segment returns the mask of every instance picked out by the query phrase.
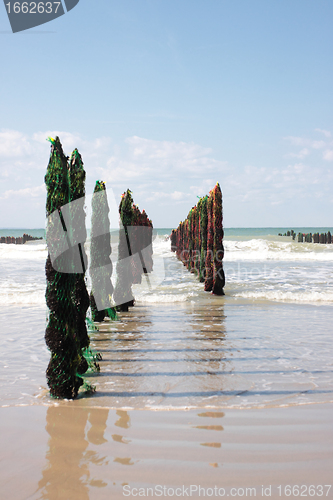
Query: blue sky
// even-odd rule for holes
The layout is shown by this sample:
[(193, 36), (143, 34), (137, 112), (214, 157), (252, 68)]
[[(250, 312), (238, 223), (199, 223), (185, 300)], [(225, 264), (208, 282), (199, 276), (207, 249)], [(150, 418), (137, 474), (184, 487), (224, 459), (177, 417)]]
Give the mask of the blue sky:
[(45, 191), (43, 182), (50, 149), (45, 137), (58, 133), (67, 155), (77, 146), (82, 154), (87, 174), (87, 193), (92, 192), (96, 179), (105, 180), (118, 199), (125, 189), (130, 188), (136, 203), (147, 211), (156, 227), (176, 227), (197, 201), (197, 197), (207, 193), (219, 181), (224, 195), (224, 223), (226, 227), (299, 226), (331, 226), (333, 209), (333, 67), (332, 58), (333, 36), (333, 2), (321, 0), (227, 0), (80, 0), (79, 4), (67, 14), (47, 24), (22, 33), (12, 34), (5, 8), (0, 6), (1, 79), (0, 146), (0, 227), (43, 227), (45, 215)]

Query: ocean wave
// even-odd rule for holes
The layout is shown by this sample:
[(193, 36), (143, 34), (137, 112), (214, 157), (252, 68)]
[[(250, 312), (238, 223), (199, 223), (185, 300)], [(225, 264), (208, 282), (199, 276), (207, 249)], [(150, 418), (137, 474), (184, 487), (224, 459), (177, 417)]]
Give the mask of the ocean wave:
[(0, 292), (0, 304), (3, 305), (45, 305), (45, 289), (41, 290), (37, 290), (33, 291), (33, 290), (21, 292), (20, 291), (4, 292)]
[(31, 245), (27, 244), (22, 245), (6, 244), (0, 244), (0, 260), (46, 260), (47, 256), (47, 246), (45, 242), (38, 242), (38, 244)]
[(285, 242), (271, 241), (264, 239), (254, 239), (246, 241), (226, 240), (224, 242), (225, 253), (224, 261), (237, 261), (254, 260), (258, 261), (273, 260), (296, 261), (333, 261), (333, 245), (325, 245), (309, 243)]
[[(231, 240), (223, 240), (225, 252), (224, 257), (224, 262), (243, 261), (268, 261), (272, 260), (281, 261), (293, 261), (297, 262), (302, 261), (306, 262), (317, 261), (323, 262), (327, 261), (329, 262), (333, 261), (333, 245), (326, 244), (300, 243), (293, 241), (280, 241), (257, 238), (245, 241)], [(171, 252), (171, 241), (164, 236), (158, 235), (153, 242), (154, 256), (157, 257), (175, 256), (175, 252)]]
[(247, 291), (231, 294), (232, 296), (241, 298), (259, 300), (279, 301), (288, 302), (295, 302), (312, 304), (315, 303), (322, 303), (333, 304), (333, 292), (326, 292), (310, 291), (300, 292), (284, 291), (274, 290), (268, 291), (263, 290), (259, 291)]

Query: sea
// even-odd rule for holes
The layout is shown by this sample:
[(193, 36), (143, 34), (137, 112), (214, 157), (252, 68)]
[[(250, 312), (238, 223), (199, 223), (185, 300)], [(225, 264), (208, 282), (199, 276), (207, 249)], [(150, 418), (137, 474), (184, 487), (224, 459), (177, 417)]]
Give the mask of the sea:
[[(45, 302), (45, 263), (47, 252), (45, 239), (28, 242), (24, 245), (0, 244), (0, 407), (68, 404), (90, 408), (172, 410), (199, 408), (263, 408), (333, 402), (333, 244), (298, 243), (290, 237), (277, 235), (292, 229), (297, 233), (333, 232), (332, 228), (295, 228), (226, 228), (224, 236), (224, 268), (226, 279), (225, 296), (215, 296), (205, 291), (196, 276), (187, 270), (171, 250), (169, 237), (171, 228), (153, 230), (154, 271), (133, 288), (136, 304), (126, 313), (119, 313), (116, 321), (106, 320), (89, 328), (92, 351), (101, 354), (100, 371), (87, 373), (83, 378), (96, 391), (92, 394), (80, 393), (77, 400), (60, 402), (49, 397), (45, 374), (50, 356), (44, 341), (48, 312)], [(0, 236), (21, 236), (25, 233), (44, 238), (44, 229), (8, 229), (0, 229)], [(111, 233), (114, 284), (116, 278), (117, 238)], [(89, 240), (85, 246), (89, 256)], [(86, 285), (90, 290), (89, 273)]]

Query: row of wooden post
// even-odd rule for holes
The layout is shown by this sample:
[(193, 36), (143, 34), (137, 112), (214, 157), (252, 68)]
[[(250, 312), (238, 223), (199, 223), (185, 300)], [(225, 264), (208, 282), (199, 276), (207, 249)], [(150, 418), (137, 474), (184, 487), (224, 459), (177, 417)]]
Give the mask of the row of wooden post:
[[(64, 153), (59, 137), (48, 139), (51, 143), (51, 153), (45, 178), (47, 190), (46, 210), (48, 223), (46, 233), (49, 252), (45, 268), (47, 281), (46, 302), (49, 310), (45, 338), (46, 344), (52, 355), (46, 373), (50, 393), (53, 397), (72, 399), (77, 396), (80, 386), (84, 384), (87, 390), (94, 390), (81, 376), (90, 368), (100, 370), (97, 361), (101, 359), (101, 354), (92, 352), (86, 325), (86, 313), (90, 303), (93, 321), (103, 321), (106, 316), (115, 319), (116, 315), (111, 296), (119, 295), (114, 305), (118, 305), (117, 310), (127, 310), (129, 305), (133, 305), (134, 299), (131, 293), (131, 284), (140, 282), (142, 273), (152, 271), (152, 259), (149, 253), (140, 269), (134, 265), (137, 260), (132, 259), (132, 255), (139, 254), (150, 245), (152, 253), (152, 224), (145, 212), (141, 212), (134, 203), (129, 189), (122, 197), (119, 209), (120, 217), (123, 228), (120, 232), (117, 268), (117, 281), (114, 293), (111, 278), (112, 272), (109, 211), (105, 183), (101, 181), (96, 182), (92, 204), (92, 216), (90, 262), (90, 271), (92, 286), (90, 298), (86, 289), (85, 274), (87, 266), (87, 258), (84, 247), (86, 236), (84, 204), (85, 196), (85, 172), (81, 156), (76, 148), (69, 159)], [(63, 251), (62, 243), (65, 232), (67, 238), (77, 238), (81, 264), (78, 268), (74, 257), (73, 248), (78, 254), (75, 246)], [(131, 304), (126, 303), (121, 299), (128, 284)], [(66, 214), (66, 225), (62, 210), (68, 204), (69, 210)], [(139, 226), (148, 226), (149, 231), (137, 231)], [(59, 214), (61, 224), (57, 224), (55, 214)], [(51, 253), (58, 256), (52, 262)], [(126, 274), (125, 284), (123, 279)]]
[(204, 291), (210, 291), (217, 295), (224, 295), (225, 278), (222, 261), (224, 256), (223, 239), (222, 193), (218, 182), (215, 187), (210, 191), (209, 195), (201, 198), (196, 206), (191, 209), (186, 220), (180, 223), (177, 229), (173, 230), (170, 237), (171, 241), (171, 248), (189, 271), (197, 274), (199, 278), (200, 282), (204, 282)]
[[(314, 243), (323, 244), (332, 244), (332, 236), (330, 231), (326, 232), (328, 233), (303, 233), (299, 232), (297, 235), (297, 241), (300, 242)], [(291, 231), (287, 231), (283, 236), (291, 236), (294, 241), (296, 238), (296, 234), (292, 229)], [(281, 232), (278, 236), (282, 236)]]
[(332, 237), (330, 232), (328, 230), (328, 233), (320, 233), (322, 234), (317, 233), (311, 234), (313, 233), (301, 234), (303, 233), (298, 233), (298, 242), (318, 243), (321, 244), (331, 244), (332, 242)]
[[(113, 296), (118, 310), (123, 311), (128, 311), (128, 308), (134, 305), (134, 298), (131, 288), (132, 284), (140, 284), (142, 279), (142, 274), (146, 274), (152, 272), (153, 266), (152, 251), (152, 236), (153, 226), (152, 222), (148, 217), (144, 209), (142, 213), (133, 200), (131, 191), (129, 189), (122, 194), (119, 210), (120, 219), (122, 227), (119, 233), (118, 255), (117, 266), (117, 279)], [(142, 252), (145, 248), (145, 258), (144, 260)]]
[(41, 240), (44, 238), (40, 237), (34, 237), (30, 235), (24, 233), (22, 237), (2, 236), (0, 238), (0, 243), (7, 244), (24, 244), (28, 241)]

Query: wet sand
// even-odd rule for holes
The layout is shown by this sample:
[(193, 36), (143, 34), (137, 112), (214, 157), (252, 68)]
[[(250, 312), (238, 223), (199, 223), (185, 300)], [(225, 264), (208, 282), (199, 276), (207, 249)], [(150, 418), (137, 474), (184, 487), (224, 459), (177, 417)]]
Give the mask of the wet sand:
[[(81, 397), (75, 401), (55, 401), (50, 399), (45, 385), (45, 370), (49, 357), (44, 341), (45, 309), (11, 308), (2, 315), (5, 333), (2, 337), (3, 366), (0, 415), (2, 427), (0, 439), (0, 500), (96, 500), (130, 498), (199, 498), (246, 497), (293, 498), (297, 496), (333, 498), (333, 491), (327, 487), (332, 481), (333, 459), (332, 348), (330, 325), (331, 308), (228, 300), (209, 296), (189, 303), (137, 304), (130, 313), (121, 314), (118, 322), (106, 322), (100, 325), (100, 331), (91, 332), (91, 347), (104, 355), (100, 371), (85, 378), (97, 386), (97, 392), (91, 397)], [(297, 486), (292, 493), (287, 486)]]
[(218, 498), (223, 495), (237, 498), (252, 496), (274, 498), (289, 498), (284, 493), (285, 485), (303, 485), (304, 496), (309, 497), (309, 486), (314, 485), (318, 494), (324, 485), (324, 498), (333, 498), (332, 487), (326, 497), (327, 485), (332, 484), (333, 456), (333, 404), (324, 404), (277, 408), (242, 410), (223, 409), (219, 411), (192, 410), (167, 411), (135, 410), (129, 411), (101, 408), (74, 407), (71, 402), (63, 402), (57, 406), (38, 406), (1, 408), (2, 433), (0, 438), (1, 456), (0, 480), (1, 498), (13, 500), (40, 499), (104, 500), (140, 496), (155, 498), (197, 497), (208, 496)]

